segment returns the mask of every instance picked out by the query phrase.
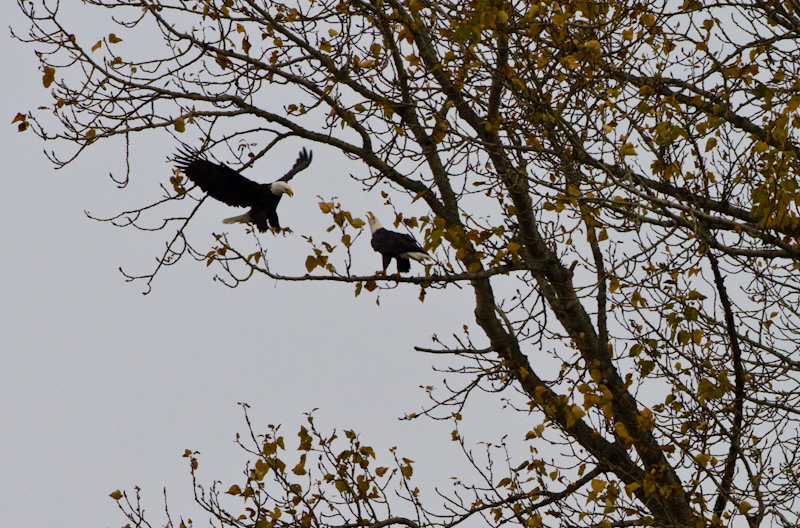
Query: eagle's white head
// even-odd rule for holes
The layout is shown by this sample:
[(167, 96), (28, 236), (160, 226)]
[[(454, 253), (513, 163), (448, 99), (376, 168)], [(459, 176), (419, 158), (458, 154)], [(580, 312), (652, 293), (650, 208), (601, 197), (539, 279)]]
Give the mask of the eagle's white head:
[(367, 217), (368, 223), (372, 234), (383, 227), (379, 220), (376, 218), (372, 212), (368, 212)]
[(290, 197), (293, 196), (293, 192), (291, 188), (287, 182), (283, 181), (275, 181), (270, 185), (270, 189), (273, 194), (279, 196), (283, 194), (288, 194)]

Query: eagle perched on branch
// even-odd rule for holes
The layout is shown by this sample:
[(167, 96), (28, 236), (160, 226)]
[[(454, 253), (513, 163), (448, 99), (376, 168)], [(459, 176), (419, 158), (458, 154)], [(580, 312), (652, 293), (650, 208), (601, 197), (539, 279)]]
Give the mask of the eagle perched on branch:
[(368, 212), (367, 217), (372, 235), (371, 244), (374, 250), (383, 256), (383, 269), (386, 271), (392, 259), (396, 259), (398, 272), (410, 272), (410, 258), (420, 262), (432, 259), (415, 240), (412, 235), (386, 230), (372, 213)]
[(204, 153), (192, 149), (182, 150), (173, 159), (178, 167), (190, 180), (196, 184), (210, 196), (228, 205), (239, 207), (250, 207), (249, 211), (242, 215), (223, 220), (223, 223), (253, 223), (260, 232), (265, 232), (270, 228), (281, 229), (276, 210), (283, 194), (294, 195), (288, 182), (294, 175), (308, 167), (312, 160), (312, 153), (303, 148), (292, 168), (282, 177), (272, 183), (262, 184), (250, 180), (228, 166), (209, 161)]

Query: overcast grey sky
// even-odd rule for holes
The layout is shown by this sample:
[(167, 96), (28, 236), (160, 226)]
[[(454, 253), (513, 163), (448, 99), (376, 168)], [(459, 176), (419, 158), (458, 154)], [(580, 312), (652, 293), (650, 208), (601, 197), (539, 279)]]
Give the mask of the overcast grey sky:
[[(17, 113), (50, 103), (32, 47), (11, 40), (7, 31), (2, 40), (3, 174), (0, 280), (0, 314), (2, 425), (0, 429), (0, 526), (45, 526), (57, 522), (61, 528), (120, 526), (126, 523), (108, 493), (141, 486), (145, 506), (157, 525), (163, 518), (162, 488), (166, 485), (173, 514), (203, 519), (191, 505), (191, 483), (184, 449), (200, 450), (200, 481), (239, 482), (245, 459), (234, 443), (235, 433), (245, 431), (239, 402), (249, 402), (257, 429), (283, 422), (286, 438), (293, 438), (305, 412), (315, 409), (320, 428), (354, 428), (379, 452), (397, 444), (402, 454), (416, 461), (420, 487), (443, 485), (461, 459), (449, 439), (450, 424), (423, 420), (402, 423), (397, 418), (428, 403), (421, 385), (436, 384), (444, 377), (431, 369), (453, 360), (413, 352), (413, 345), (430, 345), (433, 333), (446, 337), (472, 321), (468, 291), (431, 292), (420, 305), (415, 287), (384, 292), (377, 307), (374, 294), (354, 298), (353, 285), (284, 283), (258, 278), (234, 290), (212, 281), (213, 269), (188, 259), (162, 271), (145, 297), (143, 283), (126, 283), (118, 268), (134, 273), (150, 272), (168, 237), (168, 233), (143, 233), (89, 220), (83, 210), (105, 217), (155, 198), (171, 173), (166, 158), (175, 146), (164, 137), (133, 145), (132, 185), (120, 192), (106, 176), (123, 168), (123, 149), (97, 148), (63, 170), (55, 171), (42, 152), (49, 147), (29, 132), (19, 134), (10, 122)], [(314, 164), (292, 182), (296, 196), (281, 203), (281, 222), (296, 229), (288, 238), (261, 235), (276, 271), (301, 274), (308, 250), (299, 233), (324, 231), (327, 220), (318, 210), (316, 194), (338, 195), (364, 210), (352, 210), (360, 216), (371, 209), (388, 224), (389, 214), (377, 193), (365, 195), (346, 176), (362, 167), (310, 144), (315, 153)], [(220, 220), (241, 210), (205, 203), (193, 227), (196, 239), (212, 245), (211, 232), (244, 230), (243, 226), (222, 226)], [(502, 415), (498, 401), (466, 421), (463, 429), (475, 440), (500, 438)], [(367, 232), (356, 242), (356, 272), (369, 273), (380, 268), (380, 257), (370, 249)], [(249, 174), (270, 180), (264, 166), (289, 168), (297, 151), (285, 149)], [(27, 27), (14, 2), (0, 3), (0, 18), (20, 32)]]

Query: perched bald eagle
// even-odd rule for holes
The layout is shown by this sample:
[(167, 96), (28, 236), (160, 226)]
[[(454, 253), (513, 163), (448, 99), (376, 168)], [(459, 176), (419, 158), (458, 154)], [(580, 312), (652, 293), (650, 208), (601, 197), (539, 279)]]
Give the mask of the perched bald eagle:
[(296, 174), (309, 166), (312, 159), (312, 153), (303, 148), (291, 170), (278, 180), (268, 184), (260, 184), (244, 177), (237, 171), (223, 164), (217, 164), (209, 161), (203, 153), (193, 150), (179, 151), (178, 155), (173, 158), (178, 168), (183, 171), (187, 178), (195, 183), (211, 197), (232, 206), (251, 208), (245, 215), (224, 219), (222, 223), (254, 223), (260, 232), (265, 232), (271, 227), (280, 229), (276, 208), (283, 194), (294, 195), (287, 182)]
[(410, 272), (410, 258), (418, 261), (431, 260), (431, 258), (415, 240), (412, 236), (405, 234), (388, 230), (382, 227), (381, 223), (376, 219), (373, 213), (369, 212), (367, 216), (372, 235), (371, 244), (375, 251), (381, 253), (383, 260), (383, 269), (386, 271), (392, 259), (396, 259), (398, 272)]

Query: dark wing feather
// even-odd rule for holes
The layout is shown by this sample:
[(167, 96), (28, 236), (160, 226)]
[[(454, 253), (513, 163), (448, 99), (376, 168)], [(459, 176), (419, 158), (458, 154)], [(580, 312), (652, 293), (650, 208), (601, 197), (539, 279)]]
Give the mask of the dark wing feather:
[(300, 152), (298, 157), (295, 163), (290, 171), (276, 181), (281, 181), (288, 182), (296, 174), (301, 171), (305, 169), (310, 165), (313, 156), (313, 152), (307, 152), (304, 147)]
[(387, 257), (391, 258), (394, 253), (394, 248), (392, 242), (392, 237), (390, 236), (390, 232), (384, 229), (379, 229), (372, 235), (371, 244), (375, 251), (380, 253), (384, 256), (384, 260)]
[(177, 167), (183, 171), (187, 178), (195, 183), (210, 196), (228, 205), (241, 207), (252, 206), (260, 201), (264, 192), (261, 185), (246, 178), (237, 171), (225, 165), (211, 162), (201, 152), (190, 150), (180, 151), (173, 159)]
[(391, 231), (381, 228), (374, 233), (372, 237), (371, 244), (374, 250), (384, 255), (395, 257), (404, 253), (411, 252), (425, 252), (411, 235)]
[(397, 245), (402, 245), (403, 249), (398, 253), (415, 252), (421, 252), (425, 253), (425, 251), (411, 235), (403, 233), (394, 233), (403, 239)]

